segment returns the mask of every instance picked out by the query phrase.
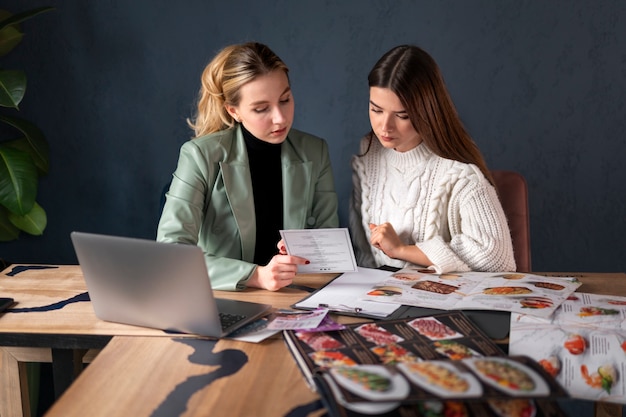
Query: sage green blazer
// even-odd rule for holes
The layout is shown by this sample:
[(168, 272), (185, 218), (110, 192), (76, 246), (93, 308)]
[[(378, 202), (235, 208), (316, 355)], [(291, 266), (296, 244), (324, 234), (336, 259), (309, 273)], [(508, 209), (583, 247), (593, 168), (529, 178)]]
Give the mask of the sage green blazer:
[[(241, 290), (257, 266), (253, 263), (256, 235), (256, 220), (250, 172), (246, 147), (240, 127), (236, 127), (191, 140), (183, 144), (158, 226), (157, 241), (198, 245), (203, 249), (212, 287), (221, 290)], [(325, 228), (338, 227), (338, 204), (327, 144), (323, 139), (292, 129), (282, 146), (281, 152), (283, 187), (284, 229)]]

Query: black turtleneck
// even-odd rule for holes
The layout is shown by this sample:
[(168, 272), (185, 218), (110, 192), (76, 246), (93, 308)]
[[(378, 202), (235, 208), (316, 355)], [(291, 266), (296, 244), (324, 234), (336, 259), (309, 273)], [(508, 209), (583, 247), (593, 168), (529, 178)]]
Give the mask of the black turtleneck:
[(280, 231), (283, 227), (283, 193), (281, 159), (281, 144), (272, 144), (258, 139), (245, 129), (242, 124), (242, 130), (247, 150), (252, 183), (256, 220), (256, 239), (254, 263), (265, 266), (277, 252), (276, 245), (280, 239)]

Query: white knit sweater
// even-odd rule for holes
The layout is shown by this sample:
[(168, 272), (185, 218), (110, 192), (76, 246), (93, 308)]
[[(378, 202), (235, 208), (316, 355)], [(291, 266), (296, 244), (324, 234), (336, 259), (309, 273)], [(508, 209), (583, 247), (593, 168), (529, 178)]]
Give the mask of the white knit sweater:
[[(350, 214), (350, 227), (358, 264), (364, 267), (376, 267), (384, 265), (399, 267), (412, 266), (407, 262), (390, 258), (370, 244), (369, 223), (379, 224), (389, 221), (404, 244), (416, 244), (434, 264), (429, 266), (438, 273), (472, 271), (515, 271), (515, 263), (510, 233), (506, 218), (494, 188), (476, 166), (442, 158), (436, 155), (423, 143), (406, 153), (384, 148), (375, 137), (369, 151), (362, 157), (356, 156), (352, 157), (353, 181), (353, 191)], [(368, 143), (368, 137), (362, 139), (360, 154), (365, 153)]]

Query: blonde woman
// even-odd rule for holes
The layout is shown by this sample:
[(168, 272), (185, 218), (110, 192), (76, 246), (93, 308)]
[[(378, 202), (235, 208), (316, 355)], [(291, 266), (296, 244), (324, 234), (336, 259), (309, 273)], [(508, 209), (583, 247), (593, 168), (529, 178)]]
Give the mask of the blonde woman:
[(294, 102), (288, 76), (288, 68), (280, 58), (265, 45), (253, 42), (225, 47), (204, 69), (196, 114), (189, 123), (195, 133), (194, 138), (183, 144), (158, 226), (157, 241), (199, 245), (203, 249), (213, 289), (234, 290), (253, 287), (275, 291), (292, 283), (299, 264), (308, 263), (306, 259), (279, 253), (280, 229), (323, 228), (338, 227), (337, 200), (327, 144), (323, 139), (293, 129)]

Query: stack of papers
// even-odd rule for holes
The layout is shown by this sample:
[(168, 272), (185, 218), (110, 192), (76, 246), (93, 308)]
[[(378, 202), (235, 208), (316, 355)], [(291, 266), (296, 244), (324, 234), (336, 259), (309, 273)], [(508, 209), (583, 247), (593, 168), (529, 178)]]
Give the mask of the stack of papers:
[(548, 277), (526, 273), (510, 272), (489, 273), (485, 272), (474, 272), (435, 274), (434, 271), (414, 268), (407, 268), (391, 274), (363, 295), (365, 300), (447, 310), (463, 309), (470, 310), (494, 310), (523, 313), (548, 318), (581, 284), (577, 279)]
[(549, 318), (540, 318), (527, 315), (515, 314), (511, 315), (511, 324), (509, 350), (510, 354), (525, 354), (533, 358), (551, 372), (572, 397), (626, 404), (626, 364), (624, 360), (626, 353), (626, 297), (590, 294), (586, 293), (575, 293)]
[(541, 317), (550, 317), (556, 310), (581, 284), (576, 278), (559, 278), (511, 272), (497, 273), (472, 272), (448, 274), (437, 274), (428, 270), (404, 269), (394, 273), (382, 270), (359, 267), (357, 272), (345, 273), (312, 295), (297, 303), (294, 307), (308, 309), (324, 307), (334, 311), (384, 318), (396, 311), (401, 305), (448, 310), (494, 310), (523, 313)]

